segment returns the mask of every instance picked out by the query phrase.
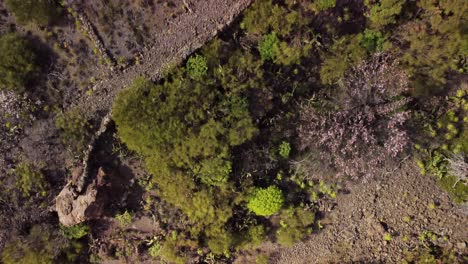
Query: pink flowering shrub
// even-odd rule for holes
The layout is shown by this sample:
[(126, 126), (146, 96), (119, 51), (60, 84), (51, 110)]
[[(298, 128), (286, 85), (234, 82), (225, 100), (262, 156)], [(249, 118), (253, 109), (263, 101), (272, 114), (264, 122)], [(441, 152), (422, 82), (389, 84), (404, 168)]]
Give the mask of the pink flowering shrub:
[(393, 160), (408, 146), (409, 138), (405, 129), (405, 124), (409, 117), (409, 112), (398, 112), (409, 100), (405, 98), (401, 99), (393, 99), (407, 90), (408, 79), (405, 74), (397, 70), (386, 55), (378, 54), (372, 59), (350, 70), (342, 82), (340, 94), (344, 97), (336, 104), (339, 110), (325, 112), (319, 111), (311, 105), (306, 105), (302, 107), (298, 131), (301, 148), (313, 151), (318, 150), (323, 162), (329, 163), (337, 169), (339, 176), (345, 175), (355, 178), (362, 178), (366, 179), (379, 172), (384, 164), (389, 160)]

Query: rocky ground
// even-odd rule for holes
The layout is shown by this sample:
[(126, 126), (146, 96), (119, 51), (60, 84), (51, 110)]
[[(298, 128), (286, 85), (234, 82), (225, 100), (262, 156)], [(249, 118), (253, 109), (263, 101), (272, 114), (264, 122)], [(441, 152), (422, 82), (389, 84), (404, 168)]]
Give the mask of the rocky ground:
[(461, 254), (468, 252), (466, 247), (468, 242), (468, 212), (467, 207), (453, 204), (448, 196), (437, 184), (432, 176), (420, 175), (414, 161), (408, 160), (402, 164), (402, 168), (381, 176), (380, 180), (364, 183), (350, 183), (345, 189), (347, 194), (338, 195), (335, 208), (321, 221), (324, 228), (304, 242), (298, 244), (292, 248), (276, 250), (272, 255), (276, 263), (400, 263), (404, 259), (408, 252), (428, 247), (434, 244), (449, 250), (453, 249)]

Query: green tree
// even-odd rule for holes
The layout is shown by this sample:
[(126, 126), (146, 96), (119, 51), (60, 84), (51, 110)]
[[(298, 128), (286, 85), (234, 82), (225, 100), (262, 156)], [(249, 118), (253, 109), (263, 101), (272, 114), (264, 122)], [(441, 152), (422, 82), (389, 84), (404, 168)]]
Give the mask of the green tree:
[(366, 0), (365, 3), (368, 8), (369, 8), (368, 15), (369, 20), (370, 28), (377, 30), (382, 30), (385, 26), (396, 23), (396, 18), (400, 13), (405, 2), (405, 0)]
[(9, 10), (14, 14), (18, 22), (22, 24), (33, 23), (44, 26), (48, 25), (53, 19), (60, 15), (61, 9), (55, 0), (6, 0), (6, 5)]
[(36, 60), (37, 58), (35, 53), (32, 49), (32, 47), (29, 41), (15, 33), (9, 33), (0, 37), (0, 90), (4, 88), (22, 91), (30, 80), (34, 78), (39, 72), (39, 68)]
[(31, 229), (28, 235), (22, 239), (15, 238), (6, 245), (1, 254), (1, 262), (7, 264), (15, 264), (19, 263), (26, 264), (52, 264), (56, 260), (62, 249), (68, 246), (65, 240), (48, 226), (44, 225), (34, 225)]
[[(172, 71), (162, 83), (156, 84), (141, 78), (136, 79), (131, 87), (121, 92), (114, 101), (113, 114), (121, 140), (131, 149), (143, 157), (148, 171), (153, 175), (153, 181), (158, 187), (160, 195), (163, 199), (181, 209), (193, 223), (190, 232), (195, 237), (204, 237), (203, 242), (218, 241), (223, 237), (229, 238), (231, 234), (225, 230), (225, 224), (232, 215), (233, 201), (237, 194), (229, 186), (229, 178), (231, 171), (231, 148), (239, 145), (253, 137), (257, 130), (251, 119), (247, 102), (242, 95), (244, 88), (224, 82), (223, 75), (213, 77), (209, 71), (205, 78), (186, 78), (189, 73), (182, 68)], [(224, 239), (221, 250), (217, 243), (209, 242), (209, 247), (217, 254), (230, 248), (231, 239)], [(212, 64), (211, 56), (207, 56)]]
[(336, 0), (314, 0), (313, 2), (309, 4), (309, 8), (314, 11), (317, 12), (318, 12), (330, 9), (335, 7), (336, 5)]
[(416, 89), (416, 94), (427, 94), (438, 90), (446, 81), (446, 73), (450, 70), (455, 70), (463, 72), (467, 71), (466, 64), (461, 66), (461, 63), (468, 53), (467, 36), (466, 26), (467, 22), (466, 14), (468, 9), (467, 2), (463, 0), (445, 1), (433, 1), (427, 0), (417, 2), (421, 10), (419, 18), (405, 25), (402, 31), (403, 38), (406, 42), (408, 48), (404, 50), (404, 54), (402, 60), (413, 78)]
[(283, 204), (284, 200), (282, 192), (278, 187), (274, 186), (270, 186), (267, 188), (260, 188), (256, 189), (251, 197), (248, 202), (247, 207), (253, 212), (258, 215), (263, 216), (269, 216), (279, 211)]

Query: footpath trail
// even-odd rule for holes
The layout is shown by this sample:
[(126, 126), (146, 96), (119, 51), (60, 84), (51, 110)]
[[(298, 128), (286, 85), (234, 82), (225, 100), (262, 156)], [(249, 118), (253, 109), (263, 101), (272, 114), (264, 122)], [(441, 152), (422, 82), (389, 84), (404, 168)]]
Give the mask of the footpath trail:
[(184, 59), (190, 54), (212, 38), (227, 26), (231, 24), (236, 17), (253, 1), (251, 0), (206, 0), (202, 1), (191, 1), (190, 10), (176, 18), (173, 22), (158, 35), (155, 37), (156, 41), (142, 52), (142, 58), (138, 64), (132, 65), (122, 70), (116, 70), (108, 74), (108, 76), (97, 83), (91, 96), (85, 96), (77, 100), (75, 104), (85, 111), (92, 112), (92, 116), (98, 119), (103, 117), (110, 111), (114, 97), (120, 90), (131, 84), (134, 78), (141, 76), (154, 80), (159, 79), (162, 73), (167, 67)]
[[(140, 54), (141, 58), (138, 64), (130, 65), (123, 69), (96, 73), (100, 80), (94, 85), (92, 94), (88, 95), (84, 94), (74, 100), (68, 108), (76, 107), (83, 110), (93, 121), (94, 130), (92, 139), (88, 142), (88, 146), (83, 159), (84, 167), (87, 167), (88, 159), (94, 144), (99, 135), (105, 131), (108, 123), (113, 101), (118, 92), (130, 85), (135, 78), (141, 76), (155, 81), (160, 78), (165, 69), (180, 62), (231, 24), (242, 11), (249, 6), (252, 0), (205, 0), (201, 1), (190, 1), (189, 10), (173, 19), (153, 37), (155, 41), (145, 47)], [(53, 178), (59, 181), (63, 181), (64, 165), (66, 161), (66, 151), (60, 141), (58, 131), (55, 127), (53, 118), (39, 120), (31, 127), (27, 128), (17, 147), (12, 153), (24, 153), (29, 160), (45, 164)], [(96, 34), (101, 35), (97, 30)]]

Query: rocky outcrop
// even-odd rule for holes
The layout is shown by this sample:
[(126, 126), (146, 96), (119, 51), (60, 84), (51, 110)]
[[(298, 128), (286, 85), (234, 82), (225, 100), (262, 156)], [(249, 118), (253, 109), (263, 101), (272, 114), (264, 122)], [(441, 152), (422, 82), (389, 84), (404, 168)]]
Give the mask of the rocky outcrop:
[(103, 213), (103, 209), (107, 201), (104, 188), (107, 187), (105, 179), (106, 174), (102, 168), (100, 168), (96, 178), (86, 186), (86, 189), (81, 193), (77, 191), (77, 186), (73, 184), (73, 181), (65, 186), (56, 198), (55, 210), (58, 214), (60, 223), (65, 226), (70, 226), (78, 224), (86, 220), (100, 217)]

